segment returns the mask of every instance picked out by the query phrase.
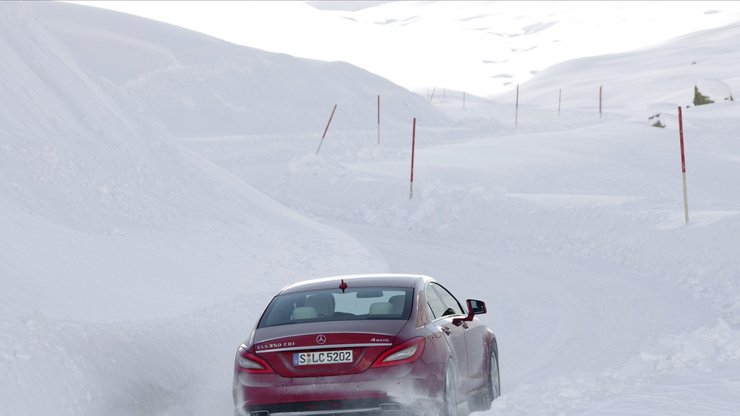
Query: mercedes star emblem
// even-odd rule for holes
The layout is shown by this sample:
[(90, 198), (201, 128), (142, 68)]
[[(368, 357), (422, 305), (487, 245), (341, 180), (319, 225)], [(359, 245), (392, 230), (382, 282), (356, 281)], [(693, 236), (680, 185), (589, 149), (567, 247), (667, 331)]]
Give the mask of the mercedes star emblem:
[(318, 335), (316, 338), (316, 343), (319, 344), (324, 344), (326, 341), (326, 336), (324, 335)]

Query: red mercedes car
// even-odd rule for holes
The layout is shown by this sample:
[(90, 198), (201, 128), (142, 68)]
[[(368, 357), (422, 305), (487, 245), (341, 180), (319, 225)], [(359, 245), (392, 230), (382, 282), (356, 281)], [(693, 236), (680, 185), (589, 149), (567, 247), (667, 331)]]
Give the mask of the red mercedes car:
[(236, 416), (365, 415), (397, 414), (454, 416), (465, 413), (458, 406), (466, 402), (468, 411), (486, 410), (500, 393), (500, 384), (496, 336), (475, 315), (487, 313), (483, 301), (468, 299), (465, 307), (443, 286), (430, 277), (419, 275), (378, 274), (329, 277), (297, 283), (284, 288), (271, 300), (248, 339), (240, 345), (236, 354), (233, 389)]

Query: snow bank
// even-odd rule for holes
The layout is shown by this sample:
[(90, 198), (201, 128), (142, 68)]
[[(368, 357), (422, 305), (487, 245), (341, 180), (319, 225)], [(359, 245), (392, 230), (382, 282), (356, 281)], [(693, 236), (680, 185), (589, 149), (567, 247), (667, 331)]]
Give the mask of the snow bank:
[[(234, 349), (247, 333), (270, 295), (298, 276), (308, 277), (343, 272), (348, 260), (364, 270), (383, 269), (384, 262), (347, 235), (295, 213), (180, 145), (158, 121), (139, 109), (137, 101), (107, 81), (91, 78), (76, 58), (47, 31), (36, 12), (38, 5), (8, 3), (0, 5), (0, 103), (3, 125), (0, 134), (0, 346), (0, 413), (10, 415), (63, 414), (160, 414), (210, 406), (208, 400), (199, 401), (214, 376), (219, 402), (229, 407), (229, 382)], [(192, 404), (182, 401), (192, 395)]]
[[(39, 3), (33, 5), (38, 18), (91, 76), (114, 84), (126, 95), (136, 100), (140, 111), (155, 116), (175, 135), (183, 137), (240, 134), (290, 134), (312, 131), (322, 133), (334, 105), (339, 106), (331, 130), (373, 129), (377, 121), (377, 96), (381, 94), (384, 124), (390, 127), (408, 124), (413, 116), (424, 117), (437, 125), (447, 125), (446, 117), (421, 97), (378, 76), (344, 62), (312, 61), (231, 44), (203, 35), (170, 25), (91, 7), (68, 4)], [(121, 52), (114, 54), (100, 53), (114, 49)]]

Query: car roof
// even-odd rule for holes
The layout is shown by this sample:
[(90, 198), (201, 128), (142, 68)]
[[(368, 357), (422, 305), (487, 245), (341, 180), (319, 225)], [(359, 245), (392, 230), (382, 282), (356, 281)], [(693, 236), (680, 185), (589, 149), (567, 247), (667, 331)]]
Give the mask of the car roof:
[(428, 276), (415, 274), (355, 274), (353, 275), (340, 275), (307, 280), (294, 283), (285, 287), (279, 292), (280, 294), (322, 289), (331, 289), (338, 288), (343, 280), (350, 287), (372, 287), (376, 286), (407, 287), (413, 288), (428, 281), (435, 280)]

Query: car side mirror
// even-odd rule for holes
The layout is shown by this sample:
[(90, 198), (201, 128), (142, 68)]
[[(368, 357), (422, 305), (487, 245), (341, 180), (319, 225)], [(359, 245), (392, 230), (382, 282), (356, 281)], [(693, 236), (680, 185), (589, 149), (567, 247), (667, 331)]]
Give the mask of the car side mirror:
[(458, 326), (464, 322), (472, 321), (475, 315), (483, 314), (487, 313), (487, 309), (485, 304), (483, 301), (471, 299), (468, 299), (466, 302), (468, 311), (468, 315), (464, 318), (457, 318), (453, 319), (453, 324)]
[(487, 313), (487, 309), (485, 304), (483, 301), (471, 299), (466, 300), (469, 315), (476, 315), (483, 314)]

